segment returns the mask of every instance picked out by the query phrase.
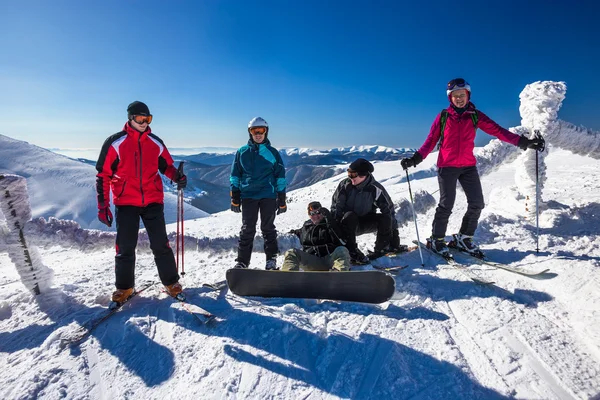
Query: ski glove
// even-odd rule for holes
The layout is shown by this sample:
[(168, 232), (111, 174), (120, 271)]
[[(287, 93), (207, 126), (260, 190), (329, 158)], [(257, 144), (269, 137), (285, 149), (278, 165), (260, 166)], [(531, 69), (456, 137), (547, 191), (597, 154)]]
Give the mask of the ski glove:
[(112, 225), (113, 219), (112, 211), (111, 213), (110, 207), (106, 206), (107, 207), (99, 208), (98, 213), (98, 220), (109, 227), (113, 226)]
[(231, 208), (230, 206), (231, 211), (235, 212), (236, 213), (240, 213), (241, 211), (241, 192), (239, 191), (232, 191), (230, 192), (231, 200)]
[(278, 215), (287, 211), (286, 198), (286, 193), (284, 192), (278, 192), (277, 194), (277, 198), (276, 202), (277, 206), (277, 212), (276, 214)]
[(423, 161), (423, 157), (421, 156), (419, 152), (415, 152), (412, 157), (408, 158), (405, 158), (401, 160), (401, 165), (404, 170), (408, 169), (410, 167), (415, 167)]
[(522, 150), (533, 149), (539, 151), (543, 151), (545, 147), (545, 140), (541, 137), (537, 137), (530, 139), (524, 136), (521, 136), (518, 143), (518, 147), (522, 149)]
[(187, 184), (187, 179), (186, 175), (182, 173), (178, 173), (177, 178), (176, 176), (175, 182), (177, 185), (177, 190), (182, 190), (186, 188)]

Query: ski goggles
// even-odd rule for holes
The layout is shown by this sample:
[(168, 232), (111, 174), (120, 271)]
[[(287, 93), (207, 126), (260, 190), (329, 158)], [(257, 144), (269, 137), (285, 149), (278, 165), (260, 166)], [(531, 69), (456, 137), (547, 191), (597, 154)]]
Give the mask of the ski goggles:
[(134, 115), (130, 118), (134, 121), (139, 124), (143, 124), (145, 122), (149, 124), (152, 122), (153, 116), (151, 115)]
[(447, 86), (447, 90), (451, 91), (456, 89), (457, 88), (464, 88), (470, 86), (463, 78), (457, 78), (448, 82)]
[(320, 211), (321, 207), (322, 207), (320, 203), (316, 201), (309, 203), (308, 208), (308, 213), (310, 216), (317, 215), (321, 213)]
[(250, 128), (250, 133), (254, 135), (262, 135), (266, 134), (266, 127), (252, 127), (254, 128)]
[(348, 176), (351, 180), (352, 179), (359, 177), (363, 177), (367, 175), (367, 173), (361, 173), (354, 171), (350, 169), (347, 170)]

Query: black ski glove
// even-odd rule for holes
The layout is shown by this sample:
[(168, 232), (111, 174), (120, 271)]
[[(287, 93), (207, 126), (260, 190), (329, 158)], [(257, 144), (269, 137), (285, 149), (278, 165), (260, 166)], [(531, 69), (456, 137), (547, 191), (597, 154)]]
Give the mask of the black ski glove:
[(545, 140), (541, 137), (535, 137), (531, 139), (530, 139), (525, 136), (521, 136), (518, 143), (518, 147), (522, 149), (522, 150), (533, 149), (537, 151), (543, 151), (545, 147)]
[(186, 188), (187, 184), (187, 179), (186, 175), (181, 173), (180, 175), (179, 173), (175, 181), (177, 185), (177, 190), (182, 190)]
[(277, 215), (278, 215), (287, 211), (286, 198), (286, 193), (284, 192), (278, 192), (277, 195), (276, 206), (277, 204)]
[(232, 191), (230, 192), (231, 200), (231, 208), (230, 206), (231, 211), (235, 212), (236, 213), (240, 213), (241, 211), (241, 192), (236, 190), (237, 191)]
[(404, 170), (408, 169), (410, 167), (415, 167), (420, 163), (423, 161), (423, 157), (421, 156), (419, 152), (415, 152), (412, 157), (408, 158), (405, 158), (401, 160), (401, 165)]

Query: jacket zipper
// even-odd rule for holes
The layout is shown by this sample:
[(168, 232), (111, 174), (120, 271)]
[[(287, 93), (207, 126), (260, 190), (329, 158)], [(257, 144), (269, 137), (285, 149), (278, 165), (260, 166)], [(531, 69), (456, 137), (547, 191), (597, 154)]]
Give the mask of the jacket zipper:
[(143, 184), (142, 165), (142, 157), (141, 138), (141, 134), (138, 138), (138, 145), (140, 157), (139, 161), (139, 174), (140, 188), (142, 203), (143, 206), (144, 204), (144, 196), (143, 187), (142, 182)]

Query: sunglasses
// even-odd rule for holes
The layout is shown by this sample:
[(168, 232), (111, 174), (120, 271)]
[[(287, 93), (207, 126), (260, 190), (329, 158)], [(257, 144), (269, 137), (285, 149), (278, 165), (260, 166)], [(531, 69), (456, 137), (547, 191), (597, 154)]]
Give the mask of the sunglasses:
[(256, 127), (250, 129), (251, 134), (256, 135), (264, 135), (266, 132), (266, 128), (264, 127)]
[(454, 79), (448, 82), (447, 86), (447, 90), (452, 90), (456, 88), (456, 87), (463, 88), (469, 85), (465, 80), (461, 78), (456, 78), (458, 79)]
[(319, 210), (312, 210), (308, 212), (309, 216), (312, 216), (321, 214), (321, 211)]
[(131, 119), (137, 123), (138, 124), (142, 124), (145, 122), (149, 124), (151, 123), (153, 118), (152, 115), (146, 115), (148, 116), (140, 115), (133, 115)]
[(362, 177), (366, 176), (366, 174), (357, 172), (349, 169), (347, 170), (348, 176), (351, 180), (352, 179), (359, 177), (359, 176)]

